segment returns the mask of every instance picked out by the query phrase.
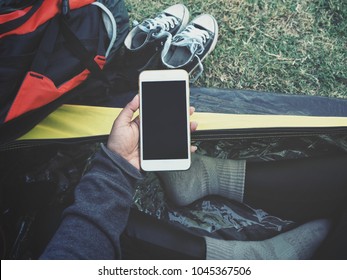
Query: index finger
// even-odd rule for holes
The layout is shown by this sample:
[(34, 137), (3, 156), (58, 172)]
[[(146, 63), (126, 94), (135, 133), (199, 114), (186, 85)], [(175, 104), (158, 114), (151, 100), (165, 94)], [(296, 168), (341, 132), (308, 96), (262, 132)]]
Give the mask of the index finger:
[(195, 107), (191, 106), (190, 107), (190, 115), (192, 115), (195, 111)]

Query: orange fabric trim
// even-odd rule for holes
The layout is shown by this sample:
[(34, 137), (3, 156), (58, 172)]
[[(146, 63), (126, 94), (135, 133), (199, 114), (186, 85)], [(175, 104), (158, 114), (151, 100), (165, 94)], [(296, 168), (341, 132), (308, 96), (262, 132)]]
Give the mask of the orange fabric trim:
[[(32, 110), (39, 108), (55, 100), (61, 96), (65, 93), (71, 90), (81, 84), (89, 75), (90, 71), (86, 69), (82, 72), (68, 81), (58, 88), (57, 88), (52, 80), (38, 73), (32, 71), (28, 72), (11, 107), (6, 117), (5, 122), (6, 122)], [(106, 61), (104, 56), (96, 56), (94, 59), (97, 63), (102, 70)]]
[[(10, 35), (19, 35), (29, 33), (34, 31), (40, 26), (45, 23), (56, 15), (61, 12), (61, 0), (44, 0), (40, 8), (32, 15), (28, 21), (16, 29), (10, 31), (2, 34), (0, 34), (0, 38)], [(94, 0), (70, 0), (70, 8), (71, 10), (83, 7), (96, 1)]]
[(7, 14), (1, 14), (0, 17), (0, 24), (6, 23), (6, 22), (14, 20), (23, 16), (31, 9), (31, 6), (21, 10), (17, 10)]

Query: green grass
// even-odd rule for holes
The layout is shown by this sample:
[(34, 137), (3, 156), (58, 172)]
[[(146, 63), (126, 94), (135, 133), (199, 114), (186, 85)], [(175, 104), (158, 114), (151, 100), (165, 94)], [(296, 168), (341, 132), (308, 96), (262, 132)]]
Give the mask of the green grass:
[(339, 0), (310, 0), (294, 1), (287, 0), (277, 1), (255, 0), (190, 0), (174, 1), (170, 0), (152, 1), (126, 0), (131, 21), (136, 20), (140, 22), (144, 19), (153, 15), (175, 3), (183, 3), (188, 7), (192, 18), (202, 13), (210, 13), (216, 18), (219, 25), (219, 38), (216, 49), (204, 62), (205, 71), (195, 85), (201, 86), (238, 89), (246, 89), (297, 94), (315, 95), (347, 98), (347, 2)]

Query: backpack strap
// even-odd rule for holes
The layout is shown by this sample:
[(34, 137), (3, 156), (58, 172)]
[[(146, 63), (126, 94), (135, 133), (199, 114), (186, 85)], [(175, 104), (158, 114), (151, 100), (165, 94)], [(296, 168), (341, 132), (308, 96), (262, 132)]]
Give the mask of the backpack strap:
[[(83, 66), (90, 71), (91, 75), (98, 78), (108, 85), (110, 84), (106, 76), (102, 71), (97, 63), (95, 62), (94, 57), (86, 48), (75, 34), (70, 28), (67, 21), (66, 17), (61, 15), (53, 18), (48, 25), (44, 35), (39, 46), (34, 59), (31, 66), (31, 70), (38, 73), (44, 73), (48, 62), (49, 55), (53, 52), (54, 48), (59, 32), (63, 35), (67, 43), (66, 45), (70, 50), (75, 57), (78, 58)], [(100, 37), (99, 42), (99, 51), (102, 47), (102, 40)]]
[(59, 32), (59, 21), (57, 16), (56, 15), (49, 23), (45, 31), (37, 50), (34, 58), (31, 65), (31, 71), (33, 71), (37, 73), (44, 73), (45, 70), (47, 66), (48, 60), (48, 58), (53, 51), (54, 49)]
[[(104, 82), (108, 85), (111, 85), (106, 76), (102, 71), (99, 66), (95, 61), (93, 56), (89, 52), (86, 48), (81, 42), (70, 28), (66, 19), (63, 15), (60, 19), (60, 29), (62, 33), (68, 44), (67, 45), (71, 51), (90, 72), (94, 76), (98, 78)], [(101, 42), (99, 41), (99, 47)]]

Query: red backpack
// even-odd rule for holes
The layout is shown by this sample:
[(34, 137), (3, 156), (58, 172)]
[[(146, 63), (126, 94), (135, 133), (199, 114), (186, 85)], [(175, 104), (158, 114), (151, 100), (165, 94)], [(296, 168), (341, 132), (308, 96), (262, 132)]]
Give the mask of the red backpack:
[[(105, 65), (109, 64), (116, 55), (128, 31), (128, 15), (123, 1), (117, 1), (109, 7), (103, 4), (111, 1), (77, 0), (35, 0), (31, 5), (8, 9), (8, 7), (0, 7), (0, 144), (13, 139), (26, 132), (53, 110), (80, 92), (75, 90), (91, 76), (93, 81), (99, 81), (98, 85), (110, 86), (114, 81), (114, 76), (106, 74), (103, 70)], [(113, 73), (109, 69), (108, 73)]]

